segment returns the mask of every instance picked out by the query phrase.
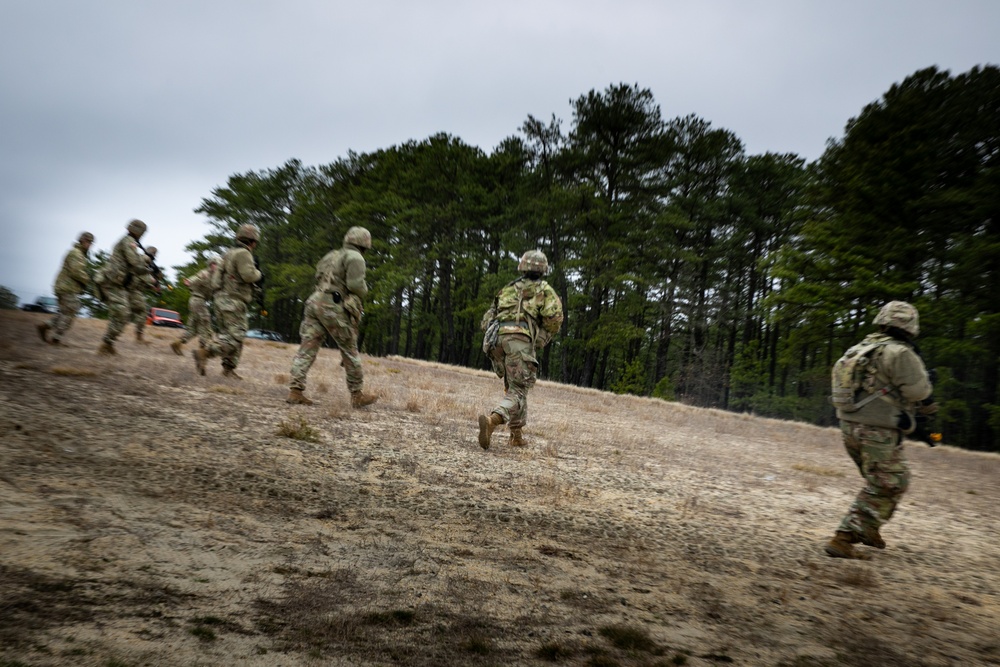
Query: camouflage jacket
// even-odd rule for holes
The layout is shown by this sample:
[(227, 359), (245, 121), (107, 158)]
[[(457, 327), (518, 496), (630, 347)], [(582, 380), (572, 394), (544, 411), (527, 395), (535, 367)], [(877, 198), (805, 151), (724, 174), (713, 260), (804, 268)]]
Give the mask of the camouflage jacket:
[(484, 326), (490, 318), (499, 321), (499, 334), (522, 334), (531, 337), (537, 348), (543, 347), (559, 329), (563, 321), (563, 313), (561, 300), (552, 287), (544, 280), (533, 280), (523, 277), (501, 289), (497, 295), (495, 309), (491, 307), (483, 317)]
[(340, 292), (343, 306), (356, 320), (360, 321), (363, 311), (363, 302), (368, 292), (366, 281), (366, 262), (361, 252), (353, 244), (345, 244), (341, 249), (333, 250), (323, 257), (317, 265), (315, 276), (317, 291), (327, 293)]
[(871, 386), (867, 388), (868, 394), (888, 386), (888, 393), (880, 398), (869, 402), (855, 412), (836, 411), (840, 420), (887, 428), (898, 428), (902, 414), (908, 415), (910, 425), (915, 424), (915, 412), (918, 404), (931, 395), (933, 389), (923, 361), (910, 344), (882, 333), (875, 333), (865, 337), (864, 342), (885, 342), (872, 355), (870, 364), (873, 368)]
[(91, 279), (87, 270), (87, 257), (78, 242), (70, 250), (65, 257), (60, 271), (55, 282), (54, 290), (57, 295), (62, 294), (78, 295), (87, 289), (91, 283)]
[(252, 253), (245, 244), (237, 242), (237, 245), (226, 252), (222, 259), (221, 264), (212, 280), (212, 286), (226, 296), (235, 298), (247, 304), (252, 303), (254, 286), (262, 277), (262, 273), (256, 268)]
[(145, 285), (150, 283), (143, 278), (149, 275), (151, 270), (146, 255), (139, 250), (136, 240), (131, 235), (127, 234), (118, 241), (112, 250), (111, 254), (101, 271), (102, 279), (102, 284), (133, 289), (141, 289), (140, 279)]
[(213, 295), (212, 282), (212, 270), (209, 268), (204, 268), (191, 277), (184, 281), (193, 296), (199, 297), (205, 300), (211, 300)]

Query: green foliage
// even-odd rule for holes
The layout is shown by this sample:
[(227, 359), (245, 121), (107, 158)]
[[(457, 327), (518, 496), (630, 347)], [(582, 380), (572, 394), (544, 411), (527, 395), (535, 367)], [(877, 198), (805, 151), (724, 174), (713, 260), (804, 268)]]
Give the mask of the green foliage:
[(17, 309), (19, 300), (16, 294), (8, 288), (4, 286), (0, 286), (0, 309)]

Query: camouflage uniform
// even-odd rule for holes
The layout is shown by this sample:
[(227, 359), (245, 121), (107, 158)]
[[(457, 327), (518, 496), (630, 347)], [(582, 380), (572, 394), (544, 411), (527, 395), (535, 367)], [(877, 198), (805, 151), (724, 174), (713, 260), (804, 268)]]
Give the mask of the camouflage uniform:
[(525, 253), (518, 268), (526, 275), (501, 289), (496, 298), (494, 306), (483, 317), (482, 327), (485, 331), (493, 319), (499, 324), (498, 343), (489, 353), (494, 372), (504, 379), (504, 397), (488, 416), (480, 416), (480, 445), (487, 449), (493, 428), (500, 423), (508, 423), (511, 434), (511, 445), (518, 446), (523, 444), (521, 430), (527, 419), (527, 393), (536, 382), (538, 363), (535, 353), (542, 349), (558, 331), (563, 320), (562, 303), (555, 290), (539, 276), (546, 272), (548, 267), (544, 254), (537, 250)]
[(211, 341), (213, 334), (210, 312), (208, 302), (212, 300), (213, 294), (211, 285), (212, 276), (216, 269), (213, 264), (207, 268), (203, 269), (189, 279), (184, 281), (191, 293), (188, 301), (189, 315), (188, 325), (180, 340), (181, 345), (197, 336), (202, 347), (206, 347)]
[(128, 323), (133, 311), (132, 294), (136, 285), (147, 284), (150, 268), (146, 255), (139, 250), (138, 240), (146, 230), (146, 225), (142, 221), (134, 220), (128, 224), (129, 233), (114, 246), (105, 266), (101, 270), (100, 287), (109, 311), (109, 321), (100, 351), (103, 353), (114, 354), (113, 344)]
[(307, 375), (327, 334), (334, 340), (340, 350), (348, 388), (352, 397), (352, 403), (356, 408), (374, 402), (375, 396), (363, 393), (364, 379), (358, 347), (359, 328), (363, 313), (363, 301), (368, 292), (366, 278), (366, 264), (363, 254), (371, 245), (370, 233), (362, 227), (352, 227), (345, 235), (342, 248), (330, 252), (321, 259), (316, 268), (316, 289), (306, 302), (303, 319), (299, 331), (301, 344), (292, 362), (289, 403), (312, 403), (301, 395), (306, 386)]
[[(91, 280), (88, 270), (87, 256), (94, 237), (88, 232), (84, 232), (65, 257), (55, 283), (54, 291), (58, 301), (58, 311), (48, 324), (40, 325), (39, 329), (43, 339), (53, 344), (59, 344), (61, 337), (71, 326), (80, 308), (79, 295), (90, 287)], [(50, 337), (46, 340), (46, 334), (51, 331)]]
[(837, 410), (845, 447), (866, 482), (837, 529), (837, 535), (827, 548), (828, 555), (840, 557), (857, 557), (849, 545), (858, 542), (884, 549), (885, 544), (878, 529), (891, 518), (910, 482), (910, 472), (903, 449), (902, 436), (913, 431), (916, 424), (916, 413), (927, 411), (928, 402), (932, 389), (927, 371), (911, 340), (919, 333), (916, 309), (904, 302), (889, 302), (874, 320), (883, 329), (866, 337), (861, 344), (880, 343), (873, 353), (868, 364), (870, 381), (857, 397), (859, 403), (885, 386), (889, 392), (853, 411)]
[[(253, 301), (255, 285), (264, 277), (255, 264), (250, 243), (256, 244), (259, 234), (254, 226), (244, 225), (237, 235), (237, 245), (226, 252), (221, 261), (221, 265), (211, 280), (214, 291), (213, 304), (217, 319), (218, 335), (209, 341), (203, 349), (195, 350), (195, 356), (199, 371), (204, 373), (203, 358), (221, 356), (224, 375), (237, 377), (234, 371), (238, 366), (248, 325), (248, 305)], [(198, 355), (204, 351), (204, 356)]]

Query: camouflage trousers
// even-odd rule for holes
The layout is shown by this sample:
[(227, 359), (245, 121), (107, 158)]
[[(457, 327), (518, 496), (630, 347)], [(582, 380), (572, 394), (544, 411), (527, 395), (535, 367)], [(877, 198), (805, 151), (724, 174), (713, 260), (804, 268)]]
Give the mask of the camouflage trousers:
[(521, 334), (501, 334), (499, 344), (493, 351), (495, 367), (503, 366), (504, 396), (501, 402), (491, 411), (502, 416), (511, 429), (521, 428), (526, 424), (528, 407), (527, 402), (527, 393), (536, 383), (538, 366), (533, 345), (529, 337)]
[(238, 366), (247, 330), (247, 304), (239, 298), (228, 295), (219, 295), (214, 300), (214, 305), (217, 318), (218, 335), (209, 342), (205, 348), (211, 357), (218, 356), (222, 358), (222, 367), (229, 369), (234, 369)]
[(363, 374), (360, 357), (357, 346), (358, 334), (358, 324), (339, 303), (335, 303), (330, 293), (316, 291), (307, 300), (299, 332), (301, 340), (300, 346), (292, 362), (290, 389), (305, 390), (307, 375), (315, 359), (327, 333), (331, 336), (340, 350), (348, 388), (351, 393), (361, 391), (363, 387)]
[(131, 320), (135, 325), (137, 335), (141, 335), (145, 327), (148, 307), (144, 291), (140, 290), (128, 289)]
[(138, 293), (138, 298), (142, 299), (143, 317), (143, 326), (145, 321), (145, 303), (143, 293), (120, 286), (102, 285), (105, 304), (108, 308), (108, 325), (102, 340), (109, 344), (113, 344), (133, 317), (134, 317), (133, 306), (136, 302), (136, 298), (132, 293)]
[(841, 421), (841, 428), (846, 449), (866, 481), (865, 487), (861, 490), (838, 528), (841, 531), (864, 534), (866, 528), (877, 529), (890, 519), (910, 483), (910, 472), (905, 458), (900, 431), (896, 429), (863, 425), (855, 422)]
[(188, 325), (181, 337), (181, 342), (185, 343), (193, 338), (198, 337), (202, 347), (207, 347), (211, 341), (213, 334), (211, 322), (211, 316), (208, 305), (205, 299), (196, 295), (191, 295), (188, 302), (189, 314)]
[(50, 323), (51, 335), (51, 341), (58, 342), (63, 334), (71, 327), (74, 320), (80, 309), (80, 303), (79, 294), (67, 293), (57, 293), (58, 305), (58, 311), (53, 317)]

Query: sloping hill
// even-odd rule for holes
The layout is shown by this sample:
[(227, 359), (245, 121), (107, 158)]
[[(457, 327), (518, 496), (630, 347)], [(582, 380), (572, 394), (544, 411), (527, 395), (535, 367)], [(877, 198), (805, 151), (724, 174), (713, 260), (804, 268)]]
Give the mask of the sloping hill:
[(540, 382), (532, 394), (526, 449), (509, 449), (501, 432), (485, 453), (476, 443), (476, 415), (496, 403), (502, 384), (488, 373), (397, 359), (364, 358), (369, 387), (383, 396), (370, 410), (350, 411), (338, 352), (323, 349), (309, 379), (315, 406), (291, 408), (283, 402), (294, 346), (250, 340), (243, 354), (242, 382), (221, 379), (217, 365), (204, 378), (167, 347), (177, 332), (153, 330), (151, 346), (138, 346), (126, 332), (113, 359), (95, 355), (104, 322), (79, 320), (62, 347), (45, 346), (34, 331), (41, 315), (0, 310), (0, 666), (27, 665), (795, 665), (1000, 665), (1000, 457), (912, 443), (908, 448), (914, 481), (897, 515), (882, 532), (890, 545), (864, 562), (829, 559), (821, 549), (861, 485), (836, 431)]

